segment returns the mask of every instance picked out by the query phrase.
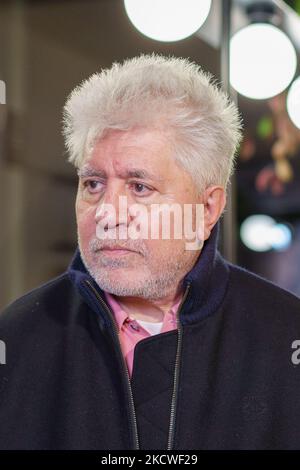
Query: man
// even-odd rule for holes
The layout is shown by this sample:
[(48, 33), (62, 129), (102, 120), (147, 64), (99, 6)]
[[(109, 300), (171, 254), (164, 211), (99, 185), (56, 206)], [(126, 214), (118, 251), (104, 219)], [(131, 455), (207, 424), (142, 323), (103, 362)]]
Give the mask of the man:
[[(235, 152), (241, 138), (241, 122), (237, 109), (198, 66), (186, 60), (152, 54), (142, 55), (94, 75), (73, 91), (64, 108), (64, 132), (70, 160), (77, 168), (79, 179), (76, 207), (78, 230), (78, 248), (67, 272), (14, 301), (0, 316), (0, 337), (7, 347), (6, 364), (1, 366), (0, 447), (4, 449), (261, 449), (298, 447), (300, 440), (299, 370), (295, 364), (295, 341), (300, 338), (300, 300), (271, 283), (224, 260), (217, 249), (219, 220), (226, 204), (226, 188), (233, 166)], [(170, 236), (164, 237), (162, 232), (168, 226), (157, 217), (169, 215)], [(190, 228), (178, 237), (171, 232), (186, 224)], [(158, 236), (151, 236), (158, 227)]]

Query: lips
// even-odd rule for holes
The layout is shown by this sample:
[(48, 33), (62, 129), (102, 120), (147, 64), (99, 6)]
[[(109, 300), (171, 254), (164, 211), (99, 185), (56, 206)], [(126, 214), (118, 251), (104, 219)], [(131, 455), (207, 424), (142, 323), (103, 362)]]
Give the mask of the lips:
[(99, 250), (102, 251), (133, 251), (126, 248), (118, 246), (114, 246), (112, 247), (103, 247)]
[(135, 251), (131, 250), (121, 247), (104, 247), (100, 249), (100, 252), (106, 255), (113, 256), (117, 256), (124, 255), (132, 253), (136, 253)]

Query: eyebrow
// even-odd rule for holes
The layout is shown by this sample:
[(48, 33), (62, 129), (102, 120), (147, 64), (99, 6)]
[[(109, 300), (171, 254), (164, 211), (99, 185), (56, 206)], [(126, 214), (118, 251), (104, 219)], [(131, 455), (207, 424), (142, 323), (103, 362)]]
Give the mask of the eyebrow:
[[(128, 178), (147, 179), (155, 181), (162, 181), (164, 179), (144, 169), (134, 168), (127, 168), (123, 173), (118, 175), (119, 177), (124, 178)], [(102, 178), (107, 180), (107, 176), (105, 172), (101, 170), (93, 168), (89, 166), (85, 166), (77, 170), (77, 173), (80, 178), (90, 177), (94, 176)]]

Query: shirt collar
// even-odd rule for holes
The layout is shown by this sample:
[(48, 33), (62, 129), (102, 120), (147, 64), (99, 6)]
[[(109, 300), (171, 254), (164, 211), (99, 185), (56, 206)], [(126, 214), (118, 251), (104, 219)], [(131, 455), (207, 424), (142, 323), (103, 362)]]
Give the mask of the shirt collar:
[[(126, 311), (123, 310), (120, 304), (116, 298), (108, 292), (104, 292), (104, 295), (107, 302), (111, 307), (113, 310), (115, 317), (119, 329), (119, 331), (126, 320), (127, 320), (129, 316)], [(173, 304), (170, 309), (168, 313), (174, 317), (176, 316), (177, 311), (182, 299), (182, 294)]]

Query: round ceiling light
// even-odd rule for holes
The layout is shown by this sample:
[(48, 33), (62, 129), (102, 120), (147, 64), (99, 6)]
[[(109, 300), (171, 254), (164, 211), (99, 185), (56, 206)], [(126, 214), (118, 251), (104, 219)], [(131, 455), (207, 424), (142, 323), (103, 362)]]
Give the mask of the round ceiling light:
[(155, 40), (168, 42), (177, 41), (189, 37), (199, 29), (206, 19), (209, 13), (211, 5), (211, 0), (124, 0), (125, 9), (129, 18), (135, 27), (144, 35)]
[(293, 123), (296, 127), (300, 129), (300, 77), (298, 77), (292, 84), (288, 92), (287, 97), (287, 111), (290, 118)]
[(273, 25), (266, 23), (256, 23), (248, 26), (237, 32), (232, 38), (230, 44), (230, 81), (232, 86), (236, 91), (245, 96), (254, 99), (266, 99), (281, 93), (290, 83), (295, 75), (297, 64), (297, 57), (295, 49), (292, 43), (285, 33)]

